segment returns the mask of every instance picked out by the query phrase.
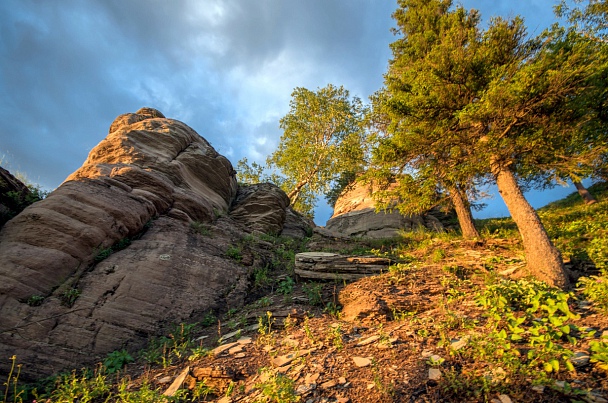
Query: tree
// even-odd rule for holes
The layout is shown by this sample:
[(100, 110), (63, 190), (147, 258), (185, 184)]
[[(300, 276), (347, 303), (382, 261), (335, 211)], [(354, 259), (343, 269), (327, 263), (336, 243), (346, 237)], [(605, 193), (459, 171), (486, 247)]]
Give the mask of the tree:
[(330, 191), (332, 182), (338, 179), (341, 174), (361, 170), (363, 165), (363, 144), (364, 132), (362, 124), (365, 110), (359, 98), (350, 98), (349, 93), (345, 88), (329, 85), (314, 92), (302, 87), (295, 88), (290, 103), (290, 110), (280, 121), (280, 126), (284, 131), (277, 149), (267, 160), (268, 165), (279, 169), (286, 179), (288, 197), (293, 205), (298, 203), (304, 191), (317, 195)]
[[(385, 77), (385, 85), (389, 95), (385, 107), (391, 118), (388, 143), (399, 149), (396, 160), (403, 158), (402, 166), (408, 165), (421, 170), (429, 179), (435, 174), (438, 183), (452, 195), (471, 189), (477, 180), (488, 178), (495, 182), (520, 232), (527, 260), (528, 273), (557, 286), (564, 286), (568, 283), (559, 252), (552, 244), (537, 214), (524, 197), (520, 182), (542, 181), (557, 171), (567, 171), (597, 152), (601, 136), (589, 135), (591, 131), (581, 129), (592, 121), (593, 114), (588, 109), (577, 106), (589, 99), (587, 95), (598, 81), (597, 60), (605, 64), (605, 51), (593, 41), (585, 39), (571, 30), (557, 28), (529, 41), (521, 18), (508, 19), (494, 18), (485, 32), (479, 28), (479, 15), (474, 11), (467, 12), (461, 6), (451, 9), (452, 1), (399, 0), (400, 7), (394, 15), (403, 36), (392, 45), (394, 58)], [(382, 158), (387, 153), (380, 150)]]
[(395, 31), (403, 36), (392, 44), (393, 57), (385, 77), (385, 88), (372, 97), (374, 120), (389, 134), (378, 136), (373, 161), (376, 170), (385, 174), (407, 172), (410, 176), (401, 177), (402, 184), (393, 189), (392, 193), (402, 201), (397, 206), (402, 212), (412, 214), (431, 207), (442, 200), (438, 194), (447, 196), (455, 209), (464, 238), (479, 238), (479, 234), (474, 225), (468, 195), (474, 192), (475, 175), (463, 161), (469, 151), (466, 138), (460, 135), (457, 116), (454, 112), (464, 108), (475, 96), (483, 75), (473, 74), (484, 65), (480, 59), (477, 26), (480, 18), (476, 12), (467, 12), (461, 6), (450, 12), (451, 1), (436, 1), (400, 0), (400, 7), (393, 15), (399, 28)]

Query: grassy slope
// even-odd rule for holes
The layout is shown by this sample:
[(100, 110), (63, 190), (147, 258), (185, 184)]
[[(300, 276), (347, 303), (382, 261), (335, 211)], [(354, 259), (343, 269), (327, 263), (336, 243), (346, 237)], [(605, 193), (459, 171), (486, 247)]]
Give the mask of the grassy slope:
[[(105, 365), (119, 368), (132, 357), (137, 360), (111, 376), (101, 365), (96, 371), (70, 373), (38, 387), (38, 392), (54, 401), (113, 401), (165, 401), (161, 394), (179, 374), (189, 367), (189, 376), (172, 401), (215, 401), (226, 395), (230, 401), (375, 402), (490, 401), (505, 393), (514, 401), (601, 401), (596, 397), (607, 395), (608, 344), (599, 337), (608, 327), (605, 316), (608, 298), (608, 280), (602, 275), (590, 278), (585, 288), (569, 293), (553, 290), (533, 280), (508, 280), (525, 262), (513, 223), (508, 219), (480, 220), (484, 242), (466, 242), (451, 234), (409, 233), (394, 242), (333, 244), (317, 239), (324, 249), (360, 252), (373, 249), (376, 254), (390, 255), (399, 262), (388, 273), (351, 283), (292, 283), (290, 272), (260, 274), (260, 282), (268, 281), (270, 293), (251, 305), (198, 325), (177, 326), (173, 333), (152, 343), (148, 349), (138, 354), (115, 353)], [(576, 194), (538, 211), (550, 234), (570, 264), (580, 274), (595, 273), (607, 264), (608, 192), (604, 184), (590, 188), (600, 203), (585, 207)], [(218, 336), (238, 329), (255, 340), (237, 353), (208, 354), (218, 343)], [(200, 375), (211, 367), (234, 375), (225, 379)], [(277, 368), (276, 358), (307, 352), (292, 363)], [(354, 358), (370, 358), (369, 365), (358, 367)], [(429, 379), (429, 370), (442, 374), (438, 380)], [(354, 312), (364, 313), (358, 319), (344, 320)], [(262, 326), (257, 330), (247, 330), (256, 323)], [(19, 396), (30, 402), (33, 394)], [(591, 361), (575, 357), (591, 355)], [(361, 340), (373, 340), (362, 346)]]

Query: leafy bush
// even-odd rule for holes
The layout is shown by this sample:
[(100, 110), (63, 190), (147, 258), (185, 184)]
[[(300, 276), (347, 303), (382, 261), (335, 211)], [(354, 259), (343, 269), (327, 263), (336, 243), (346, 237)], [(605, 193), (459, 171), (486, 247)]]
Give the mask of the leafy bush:
[(61, 302), (61, 304), (69, 308), (73, 306), (75, 302), (81, 294), (81, 291), (76, 288), (70, 288), (63, 292), (60, 298)]
[(588, 299), (596, 304), (601, 309), (608, 313), (608, 272), (604, 269), (599, 276), (582, 277), (577, 284), (580, 289)]
[(115, 350), (109, 354), (104, 361), (103, 364), (108, 374), (116, 373), (122, 369), (125, 365), (129, 363), (134, 362), (134, 358), (125, 350)]
[(237, 261), (239, 263), (242, 259), (242, 254), (241, 249), (237, 246), (230, 245), (226, 251), (226, 255), (227, 257)]

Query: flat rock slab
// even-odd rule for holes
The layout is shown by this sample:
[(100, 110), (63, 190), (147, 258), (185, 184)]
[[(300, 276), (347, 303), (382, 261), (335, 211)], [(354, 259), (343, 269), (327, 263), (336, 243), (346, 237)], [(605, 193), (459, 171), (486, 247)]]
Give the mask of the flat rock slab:
[(323, 252), (306, 252), (296, 254), (295, 259), (295, 273), (302, 278), (314, 279), (345, 280), (353, 280), (368, 276), (380, 274), (388, 271), (388, 268), (391, 263), (391, 259), (374, 256), (346, 256), (335, 253)]

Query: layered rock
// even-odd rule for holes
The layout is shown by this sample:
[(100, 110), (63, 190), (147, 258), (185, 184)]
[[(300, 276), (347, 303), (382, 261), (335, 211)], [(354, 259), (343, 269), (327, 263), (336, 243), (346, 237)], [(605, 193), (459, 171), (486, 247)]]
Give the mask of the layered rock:
[(251, 230), (265, 233), (280, 234), (283, 229), (285, 221), (287, 208), (289, 205), (289, 199), (285, 193), (278, 187), (269, 183), (262, 183), (239, 188), (230, 213), (233, 218), (244, 225), (248, 226)]
[[(162, 334), (165, 326), (186, 321), (194, 322), (209, 311), (242, 305), (246, 298), (252, 266), (264, 264), (272, 251), (253, 251), (247, 266), (225, 256), (228, 249), (253, 230), (279, 234), (286, 217), (286, 196), (277, 188), (258, 187), (257, 191), (237, 191), (235, 173), (229, 161), (217, 153), (210, 144), (184, 123), (166, 118), (156, 110), (144, 108), (135, 113), (121, 115), (111, 125), (109, 135), (92, 150), (83, 166), (45, 199), (27, 208), (0, 230), (0, 356), (17, 355), (20, 362), (35, 362), (37, 366), (24, 368), (25, 377), (35, 377), (100, 361), (108, 352), (125, 347), (142, 347), (151, 335)], [(200, 235), (192, 228), (193, 224), (209, 226), (213, 236)]]
[(296, 254), (295, 259), (295, 273), (302, 278), (308, 279), (339, 280), (353, 280), (373, 275), (377, 275), (388, 271), (391, 263), (390, 259), (374, 256), (346, 256), (335, 253), (323, 252), (306, 252)]
[(444, 230), (443, 224), (432, 214), (418, 215), (404, 215), (396, 211), (376, 211), (376, 204), (373, 198), (373, 189), (368, 185), (361, 183), (356, 183), (342, 193), (335, 203), (333, 215), (326, 224), (326, 229), (337, 234), (356, 237), (371, 238), (375, 239), (397, 237), (400, 231), (410, 231), (421, 227), (437, 231)]
[(18, 179), (13, 176), (9, 171), (1, 167), (0, 168), (0, 228), (11, 218), (24, 208), (21, 206), (25, 203), (25, 199), (30, 192), (27, 186)]

